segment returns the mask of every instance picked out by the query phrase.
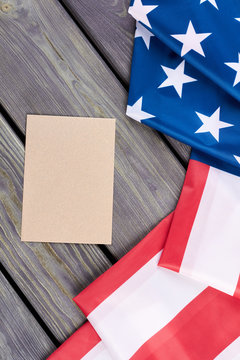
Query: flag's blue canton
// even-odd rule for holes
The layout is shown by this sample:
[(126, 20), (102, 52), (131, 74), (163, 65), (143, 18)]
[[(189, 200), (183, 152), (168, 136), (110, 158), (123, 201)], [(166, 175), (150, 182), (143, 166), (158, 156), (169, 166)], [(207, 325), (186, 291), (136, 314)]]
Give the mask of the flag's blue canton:
[(193, 156), (199, 160), (227, 171), (240, 175), (240, 58), (238, 54), (240, 50), (240, 23), (236, 18), (240, 17), (240, 0), (160, 0), (133, 0), (129, 12), (138, 20), (136, 34), (132, 66), (131, 82), (127, 114), (132, 117), (188, 144), (198, 151)]

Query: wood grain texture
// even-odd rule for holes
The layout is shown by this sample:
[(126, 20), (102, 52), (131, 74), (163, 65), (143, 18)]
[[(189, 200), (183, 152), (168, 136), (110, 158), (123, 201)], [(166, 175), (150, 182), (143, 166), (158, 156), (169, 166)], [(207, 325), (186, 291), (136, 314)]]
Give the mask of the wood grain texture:
[(99, 50), (108, 60), (115, 70), (126, 84), (129, 84), (130, 77), (131, 61), (135, 28), (135, 21), (128, 11), (130, 0), (102, 0), (98, 1), (92, 0), (61, 0), (88, 35)]
[(0, 360), (45, 360), (56, 348), (21, 300), (11, 287), (0, 271)]
[[(65, 6), (91, 39), (91, 40), (112, 66), (115, 71), (125, 84), (129, 85), (133, 44), (135, 27), (135, 20), (128, 13), (128, 8), (131, 0), (113, 0), (115, 1), (103, 0), (98, 1), (92, 0), (62, 0)], [(188, 162), (190, 152), (190, 148), (186, 145), (166, 135), (168, 141), (177, 152), (185, 164)]]
[(0, 260), (35, 309), (56, 337), (61, 342), (72, 334), (86, 319), (72, 301), (72, 297), (76, 295), (111, 265), (97, 246), (90, 246), (63, 244), (33, 243), (24, 243), (20, 241), (23, 171), (24, 149), (22, 144), (9, 128), (4, 119), (0, 116), (0, 237), (1, 243)]
[(11, 5), (9, 11), (0, 13), (0, 39), (2, 50), (2, 60), (0, 72), (2, 86), (0, 92), (1, 102), (19, 126), (24, 132), (26, 113), (54, 114), (105, 117), (113, 117), (117, 119), (115, 163), (115, 185), (113, 227), (113, 245), (109, 248), (118, 258), (128, 250), (162, 218), (168, 214), (175, 207), (184, 178), (185, 170), (173, 155), (158, 133), (125, 117), (127, 94), (123, 87), (101, 59), (63, 8), (56, 0), (49, 1), (45, 0), (11, 0)]

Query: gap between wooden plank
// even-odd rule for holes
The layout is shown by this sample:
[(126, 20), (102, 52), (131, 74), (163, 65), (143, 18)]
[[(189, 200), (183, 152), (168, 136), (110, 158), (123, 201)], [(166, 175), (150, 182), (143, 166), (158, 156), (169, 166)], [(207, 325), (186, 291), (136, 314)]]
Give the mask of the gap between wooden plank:
[(1, 272), (0, 273), (0, 291), (1, 295), (0, 300), (0, 317), (1, 321), (0, 334), (0, 350), (1, 348), (0, 358), (6, 360), (44, 360), (54, 351), (56, 347), (29, 311)]
[(25, 148), (25, 134), (23, 133), (18, 125), (11, 117), (1, 103), (0, 104), (0, 114), (2, 114), (8, 124), (18, 138), (22, 143)]
[(8, 272), (2, 264), (0, 262), (0, 271), (3, 275), (12, 288), (19, 297), (26, 307), (30, 312), (41, 327), (46, 334), (51, 340), (56, 347), (60, 347), (60, 343), (45, 322), (43, 320), (27, 298), (22, 291)]

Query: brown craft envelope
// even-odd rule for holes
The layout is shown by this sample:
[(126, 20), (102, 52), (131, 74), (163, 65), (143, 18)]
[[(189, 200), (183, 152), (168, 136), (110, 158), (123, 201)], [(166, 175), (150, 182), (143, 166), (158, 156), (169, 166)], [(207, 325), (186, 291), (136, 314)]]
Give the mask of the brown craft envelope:
[(70, 117), (27, 115), (27, 122), (25, 168), (21, 241), (38, 242), (79, 243), (98, 244), (110, 244), (112, 235), (113, 180), (114, 166), (115, 119)]

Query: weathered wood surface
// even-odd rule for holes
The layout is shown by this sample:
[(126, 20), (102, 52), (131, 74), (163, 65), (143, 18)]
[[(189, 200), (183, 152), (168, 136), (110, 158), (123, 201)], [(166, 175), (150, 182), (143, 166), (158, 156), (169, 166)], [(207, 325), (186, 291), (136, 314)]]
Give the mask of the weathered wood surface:
[(58, 340), (63, 341), (81, 325), (85, 319), (83, 315), (73, 302), (72, 297), (76, 295), (111, 265), (97, 246), (73, 245), (69, 244), (25, 243), (20, 241), (23, 171), (24, 151), (23, 146), (1, 116), (0, 118), (0, 238), (1, 242), (0, 259), (4, 266), (41, 317)]
[[(116, 1), (102, 0), (98, 1), (92, 0), (62, 0), (65, 6), (91, 39), (91, 40), (112, 66), (118, 75), (125, 84), (129, 85), (133, 44), (135, 27), (135, 22), (132, 16), (128, 15), (128, 8), (131, 0), (114, 0)], [(168, 141), (177, 152), (185, 164), (187, 163), (190, 153), (190, 148), (184, 144), (179, 142), (172, 138), (167, 136)]]
[(45, 360), (55, 349), (55, 347), (33, 316), (29, 311), (21, 300), (11, 287), (0, 271), (0, 360)]
[(0, 13), (0, 37), (2, 58), (1, 69), (1, 85), (0, 96), (4, 106), (17, 124), (24, 132), (26, 113), (33, 113), (90, 116), (97, 116), (116, 117), (117, 121), (115, 166), (115, 181), (113, 231), (113, 245), (109, 248), (118, 258), (128, 250), (162, 218), (175, 207), (184, 178), (185, 170), (173, 155), (157, 132), (128, 119), (124, 114), (127, 100), (127, 94), (123, 87), (89, 43), (58, 1), (36, 0), (23, 1), (19, 0), (12, 0), (8, 10)]
[(128, 11), (130, 0), (113, 0), (115, 1), (103, 0), (98, 1), (92, 0), (61, 0), (88, 35), (96, 46), (107, 59), (122, 79), (125, 84), (129, 84), (132, 52), (135, 27), (135, 22), (132, 16), (128, 14)]

